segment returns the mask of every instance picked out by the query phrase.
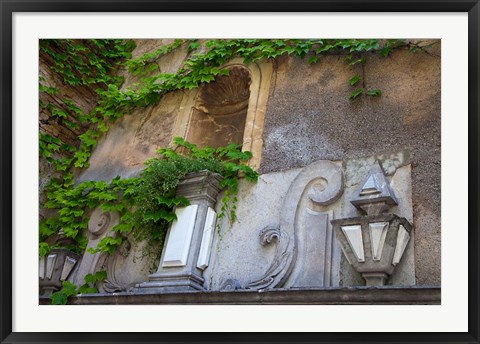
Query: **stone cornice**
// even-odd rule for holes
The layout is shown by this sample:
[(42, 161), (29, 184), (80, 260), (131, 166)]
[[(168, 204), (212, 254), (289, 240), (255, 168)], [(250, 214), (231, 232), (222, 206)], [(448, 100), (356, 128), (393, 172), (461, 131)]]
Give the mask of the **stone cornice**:
[[(396, 287), (387, 286), (385, 287), (355, 287), (312, 289), (308, 288), (294, 289), (275, 289), (259, 291), (240, 290), (230, 291), (180, 292), (148, 294), (121, 293), (81, 295), (70, 299), (68, 304), (77, 305), (133, 304), (137, 305), (146, 304), (251, 304), (255, 305), (292, 304), (342, 305), (357, 304), (369, 305), (374, 304), (398, 305), (403, 304), (437, 305), (441, 304), (441, 287), (435, 286)], [(40, 305), (50, 304), (50, 298), (40, 298)]]

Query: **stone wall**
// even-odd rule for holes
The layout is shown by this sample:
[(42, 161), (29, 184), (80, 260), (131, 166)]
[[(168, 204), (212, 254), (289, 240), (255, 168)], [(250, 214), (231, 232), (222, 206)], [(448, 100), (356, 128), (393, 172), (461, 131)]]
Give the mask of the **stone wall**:
[[(440, 43), (429, 54), (422, 52), (411, 54), (406, 51), (396, 51), (387, 58), (370, 56), (364, 67), (358, 65), (351, 69), (340, 56), (333, 55), (320, 58), (318, 63), (311, 65), (297, 58), (283, 57), (275, 61), (272, 76), (268, 78), (269, 96), (265, 114), (265, 123), (255, 130), (263, 133), (263, 146), (259, 171), (262, 175), (257, 185), (242, 184), (238, 207), (238, 222), (233, 225), (223, 224), (220, 236), (216, 235), (210, 265), (204, 272), (206, 287), (218, 290), (226, 277), (248, 280), (261, 275), (274, 255), (274, 247), (259, 247), (258, 232), (262, 226), (274, 225), (281, 216), (281, 207), (291, 183), (302, 169), (317, 160), (330, 160), (343, 167), (352, 191), (366, 171), (369, 165), (377, 159), (383, 162), (389, 179), (393, 180), (397, 171), (409, 184), (411, 175), (411, 194), (415, 235), (406, 252), (406, 261), (401, 269), (407, 277), (398, 279), (393, 284), (441, 285), (440, 246)], [(139, 172), (147, 159), (155, 156), (158, 148), (167, 146), (184, 123), (181, 114), (190, 113), (195, 103), (196, 90), (175, 92), (164, 96), (157, 106), (138, 110), (116, 121), (100, 140), (91, 157), (90, 168), (78, 175), (77, 182), (87, 180), (109, 180), (116, 176), (129, 177)], [(347, 84), (354, 73), (362, 75), (368, 89), (379, 88), (384, 93), (378, 97), (363, 96), (353, 101), (347, 99), (354, 88)], [(339, 267), (332, 278), (337, 285), (353, 285), (361, 280), (339, 254), (336, 263)], [(160, 60), (162, 72), (173, 72), (187, 56), (184, 48)], [(169, 42), (138, 40), (134, 57)], [(135, 82), (136, 78), (128, 78), (125, 87)]]

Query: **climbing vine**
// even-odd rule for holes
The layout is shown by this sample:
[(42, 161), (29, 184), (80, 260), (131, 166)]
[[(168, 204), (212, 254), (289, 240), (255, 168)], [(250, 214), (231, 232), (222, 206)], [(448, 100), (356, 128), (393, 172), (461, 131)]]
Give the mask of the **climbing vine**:
[[(420, 43), (411, 43), (404, 40), (348, 39), (283, 40), (251, 39), (217, 40), (205, 41), (205, 51), (195, 54), (201, 43), (194, 40), (177, 40), (154, 51), (133, 59), (128, 59), (134, 46), (133, 41), (109, 40), (89, 40), (83, 45), (71, 40), (41, 40), (41, 50), (50, 55), (54, 61), (52, 69), (62, 75), (65, 83), (71, 85), (98, 85), (97, 92), (100, 97), (98, 104), (91, 113), (85, 115), (72, 99), (65, 99), (63, 109), (51, 104), (40, 104), (50, 110), (52, 117), (59, 117), (66, 126), (79, 126), (68, 118), (73, 117), (89, 128), (77, 137), (80, 141), (79, 148), (75, 151), (72, 146), (57, 141), (49, 135), (42, 134), (40, 138), (40, 152), (61, 171), (67, 171), (73, 166), (79, 168), (87, 168), (91, 150), (96, 146), (99, 136), (108, 130), (108, 124), (139, 107), (156, 105), (164, 94), (176, 90), (197, 88), (200, 84), (212, 82), (217, 75), (226, 75), (230, 70), (221, 68), (226, 62), (236, 57), (242, 57), (248, 63), (263, 59), (274, 59), (284, 55), (293, 55), (307, 60), (309, 64), (317, 63), (322, 55), (334, 54), (343, 54), (346, 62), (350, 67), (367, 62), (366, 54), (375, 53), (386, 57), (395, 49), (403, 48), (412, 51), (428, 49)], [(176, 73), (154, 73), (159, 68), (156, 62), (159, 58), (188, 43), (189, 56)], [(142, 76), (141, 81), (125, 89), (120, 88), (124, 78), (112, 75), (112, 71), (124, 64), (131, 73)], [(352, 91), (349, 98), (353, 100), (364, 94), (368, 96), (379, 96), (382, 92), (377, 88), (367, 89), (363, 86)], [(356, 73), (349, 81), (350, 86), (355, 87), (363, 78)], [(54, 94), (57, 89), (41, 84), (39, 91)], [(87, 47), (102, 47), (98, 54), (86, 53)], [(63, 159), (53, 159), (59, 153), (63, 153)], [(55, 48), (63, 47), (63, 53), (56, 52)]]
[[(55, 97), (61, 99), (60, 103), (40, 101), (40, 108), (49, 113), (51, 117), (78, 134), (75, 144), (63, 142), (57, 137), (41, 132), (39, 146), (40, 154), (55, 166), (56, 170), (62, 173), (62, 177), (51, 181), (46, 190), (47, 200), (43, 207), (57, 210), (57, 215), (42, 220), (40, 224), (40, 253), (44, 255), (57, 244), (47, 244), (47, 239), (60, 234), (74, 240), (68, 248), (79, 253), (85, 249), (86, 240), (83, 234), (88, 222), (88, 210), (100, 205), (104, 211), (118, 211), (121, 215), (121, 222), (112, 229), (120, 235), (106, 238), (90, 251), (113, 252), (127, 234), (139, 239), (145, 238), (162, 241), (168, 224), (175, 219), (174, 206), (188, 204), (185, 199), (175, 197), (174, 191), (179, 180), (189, 173), (207, 169), (221, 174), (224, 178), (222, 184), (226, 189), (219, 218), (228, 216), (231, 221), (235, 221), (235, 207), (239, 176), (244, 175), (247, 180), (255, 181), (258, 175), (245, 164), (252, 155), (248, 152), (241, 152), (241, 147), (233, 145), (216, 149), (207, 147), (202, 149), (179, 138), (174, 141), (186, 154), (171, 148), (159, 149), (159, 157), (148, 161), (145, 169), (138, 177), (127, 179), (114, 178), (111, 182), (99, 181), (88, 181), (75, 185), (72, 170), (76, 168), (86, 168), (92, 151), (101, 135), (107, 131), (110, 123), (140, 107), (156, 105), (164, 94), (181, 89), (192, 89), (213, 81), (219, 75), (228, 75), (230, 70), (221, 68), (227, 62), (236, 57), (243, 58), (246, 64), (264, 59), (274, 59), (287, 55), (304, 59), (309, 64), (317, 63), (325, 55), (336, 54), (342, 57), (353, 73), (355, 67), (366, 65), (368, 56), (376, 54), (387, 58), (394, 49), (405, 49), (411, 52), (426, 50), (429, 46), (421, 42), (413, 43), (402, 40), (352, 39), (214, 39), (202, 42), (195, 40), (176, 40), (153, 51), (132, 59), (131, 53), (135, 46), (132, 40), (40, 40), (40, 51), (48, 59), (50, 68), (61, 77), (65, 85), (95, 88), (99, 100), (93, 110), (88, 113), (71, 99), (59, 97), (57, 88), (47, 84), (44, 78), (40, 79), (40, 92), (48, 99)], [(163, 73), (158, 62), (160, 58), (182, 47), (186, 47), (187, 55), (181, 67), (175, 73)], [(348, 87), (354, 88), (349, 97), (352, 101), (362, 96), (379, 96), (383, 93), (377, 88), (367, 88), (362, 75), (354, 74), (348, 81)], [(141, 79), (137, 83), (122, 89), (123, 78), (117, 75), (120, 67)]]
[[(124, 60), (131, 57), (131, 52), (135, 46), (132, 40), (100, 40), (96, 39), (88, 40), (48, 40), (42, 39), (40, 43), (40, 53), (49, 64), (49, 68), (59, 76), (64, 84), (75, 87), (87, 87), (95, 89), (98, 94), (114, 85), (118, 87), (123, 83), (123, 77), (118, 76), (116, 72)], [(55, 86), (47, 85), (44, 77), (40, 77), (39, 89), (41, 98), (51, 100), (47, 102), (40, 100), (40, 108), (48, 113), (50, 117), (77, 134), (77, 147), (60, 141), (59, 138), (44, 132), (40, 132), (40, 154), (53, 164), (58, 171), (69, 171), (73, 166), (81, 168), (87, 167), (91, 149), (96, 145), (96, 139), (107, 130), (104, 116), (97, 111), (86, 113), (72, 98), (55, 96), (61, 102), (54, 102), (52, 97), (42, 97), (42, 93), (51, 96), (57, 95), (59, 91)]]
[(67, 304), (70, 297), (80, 294), (94, 294), (99, 292), (98, 288), (95, 286), (97, 282), (103, 282), (107, 277), (107, 273), (104, 271), (99, 271), (94, 274), (87, 274), (84, 278), (84, 284), (79, 287), (72, 283), (68, 281), (63, 281), (61, 289), (53, 293), (50, 297), (52, 304), (58, 305), (62, 305)]
[[(255, 182), (259, 175), (245, 164), (252, 156), (249, 151), (241, 152), (241, 146), (233, 144), (215, 149), (210, 147), (201, 148), (180, 138), (174, 138), (176, 148), (163, 148), (158, 151), (159, 157), (148, 160), (145, 168), (138, 177), (126, 179), (114, 178), (111, 182), (99, 181), (87, 181), (74, 186), (72, 175), (65, 175), (63, 183), (54, 180), (49, 186), (45, 208), (58, 210), (58, 216), (45, 219), (40, 223), (40, 238), (44, 240), (61, 230), (64, 236), (75, 241), (76, 245), (68, 248), (78, 252), (85, 249), (86, 241), (82, 233), (87, 229), (89, 210), (98, 206), (104, 211), (120, 212), (120, 223), (111, 229), (120, 236), (103, 238), (96, 248), (89, 249), (89, 253), (102, 252), (113, 253), (127, 235), (135, 240), (152, 240), (162, 243), (169, 225), (176, 217), (173, 210), (175, 206), (190, 204), (187, 199), (175, 196), (176, 187), (181, 179), (190, 173), (206, 170), (222, 175), (221, 187), (226, 189), (219, 218), (228, 217), (235, 222), (235, 203), (237, 202), (238, 182), (241, 173), (248, 181)], [(48, 254), (47, 242), (41, 241), (40, 246), (42, 255)]]

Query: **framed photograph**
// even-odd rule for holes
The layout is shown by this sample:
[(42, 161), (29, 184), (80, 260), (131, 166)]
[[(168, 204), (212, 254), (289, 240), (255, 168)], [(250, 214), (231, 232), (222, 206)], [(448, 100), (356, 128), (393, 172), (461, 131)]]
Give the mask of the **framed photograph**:
[(388, 1), (234, 2), (103, 1), (97, 2), (24, 2), (2, 0), (1, 75), (1, 250), (1, 343), (40, 342), (313, 342), (478, 342), (478, 283), (477, 182), (478, 93), (479, 1), (397, 2)]

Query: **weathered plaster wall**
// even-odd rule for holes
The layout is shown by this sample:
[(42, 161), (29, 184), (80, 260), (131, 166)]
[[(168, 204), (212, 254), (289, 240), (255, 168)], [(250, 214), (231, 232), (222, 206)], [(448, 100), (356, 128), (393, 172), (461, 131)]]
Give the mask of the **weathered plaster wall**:
[[(418, 284), (440, 284), (440, 122), (440, 57), (421, 52), (413, 54), (403, 51), (396, 51), (389, 58), (370, 57), (365, 65), (364, 76), (367, 88), (380, 88), (384, 94), (379, 97), (362, 97), (354, 101), (346, 100), (353, 88), (347, 85), (348, 80), (355, 72), (362, 75), (362, 69), (359, 65), (352, 72), (340, 56), (322, 57), (317, 64), (310, 65), (298, 59), (282, 58), (278, 60), (275, 82), (272, 86), (267, 109), (264, 133), (265, 142), (260, 172), (265, 173), (303, 166), (320, 159), (334, 160), (366, 156), (409, 149), (412, 163), (412, 181), (416, 255), (416, 276)], [(432, 54), (440, 55), (439, 43)]]
[[(88, 180), (110, 180), (118, 175), (124, 178), (131, 177), (143, 169), (145, 161), (157, 156), (156, 151), (160, 148), (168, 146), (171, 142), (173, 136), (172, 131), (181, 106), (184, 92), (173, 92), (163, 96), (158, 105), (135, 110), (132, 114), (128, 114), (121, 118), (111, 125), (109, 131), (100, 139), (98, 144), (93, 151), (90, 161), (90, 167), (78, 175), (77, 182)], [(181, 65), (187, 54), (186, 46), (181, 46), (170, 54), (161, 57), (157, 62), (160, 66), (159, 71), (163, 73), (174, 73)], [(161, 45), (173, 43), (174, 39), (165, 39), (163, 40), (135, 40), (136, 47), (132, 53), (132, 58), (136, 58), (146, 53), (156, 51)], [(135, 76), (125, 70), (119, 72), (125, 79), (122, 89), (130, 87), (139, 82), (142, 76)]]
[(156, 150), (169, 145), (172, 138), (172, 130), (182, 97), (182, 92), (166, 94), (157, 106), (137, 110), (133, 113), (123, 117), (116, 122), (99, 142), (92, 154), (89, 168), (81, 173), (77, 179), (78, 182), (89, 180), (110, 180), (118, 175), (124, 178), (131, 177), (143, 169), (145, 161), (156, 156)]

